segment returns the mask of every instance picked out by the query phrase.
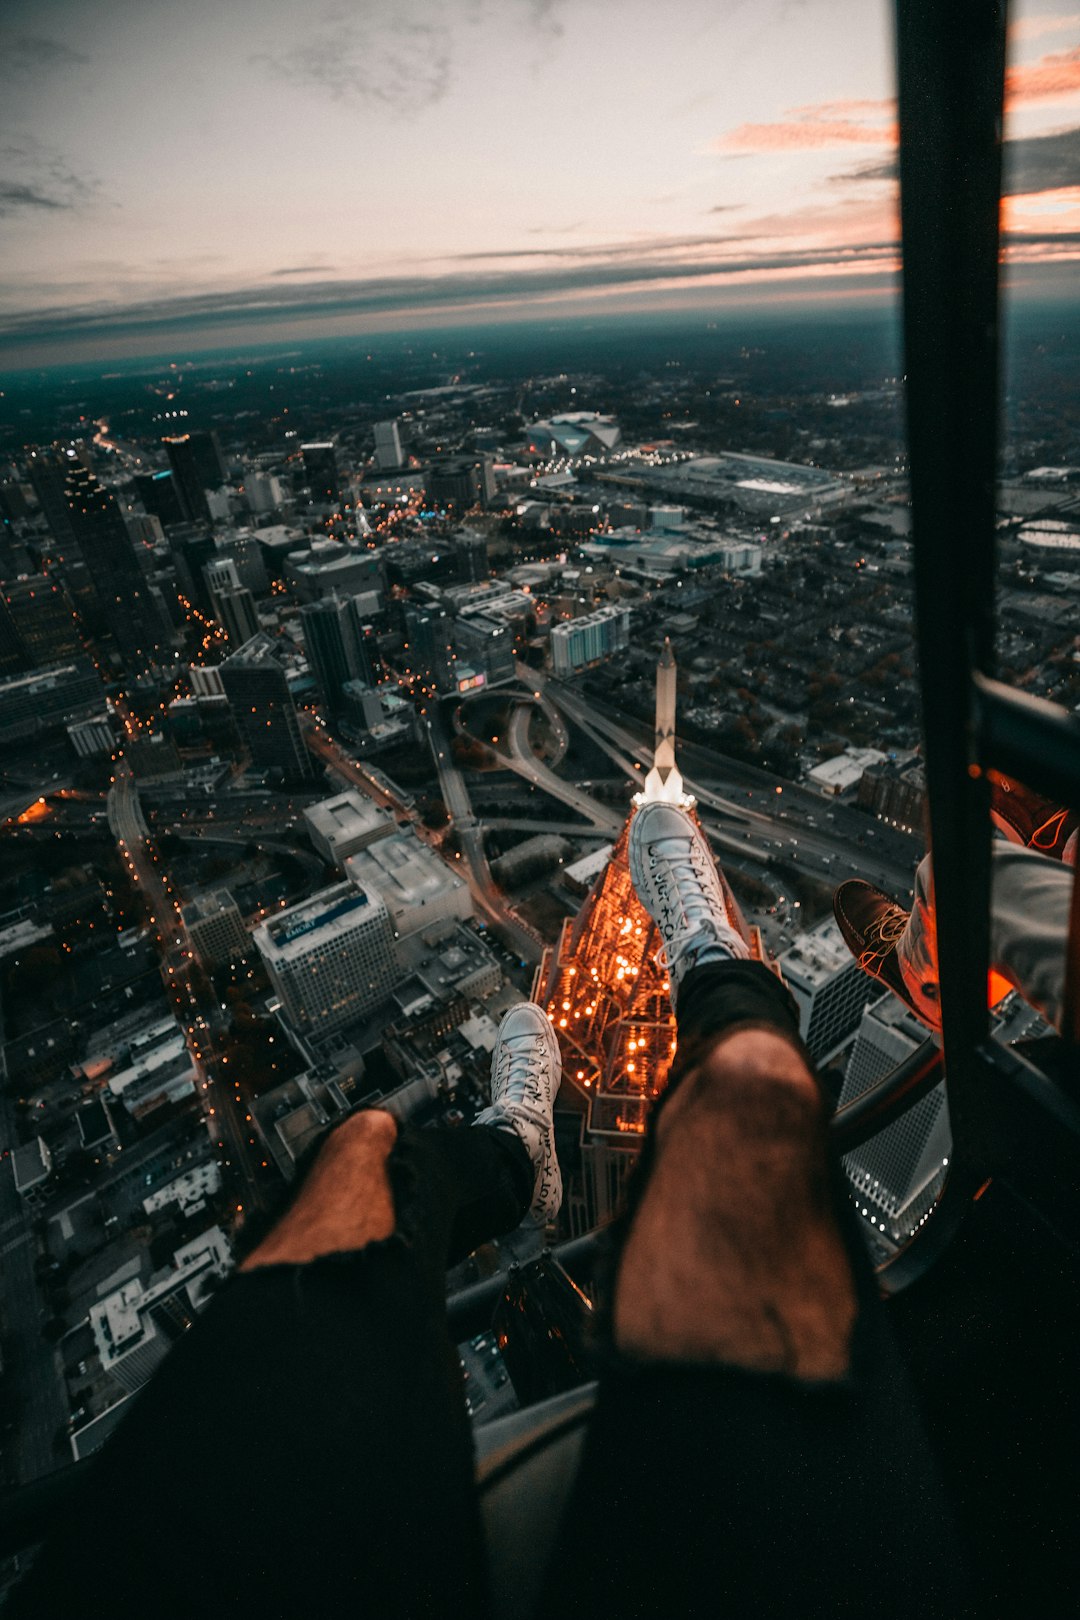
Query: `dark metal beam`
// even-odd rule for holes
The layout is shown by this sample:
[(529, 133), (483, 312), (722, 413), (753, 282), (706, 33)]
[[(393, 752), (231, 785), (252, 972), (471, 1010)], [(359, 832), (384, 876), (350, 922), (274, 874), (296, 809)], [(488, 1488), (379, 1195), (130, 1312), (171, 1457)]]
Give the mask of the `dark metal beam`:
[(1001, 0), (896, 0), (907, 412), (923, 729), (934, 862), (943, 1030), (951, 1116), (960, 1156), (980, 1160), (988, 1151), (979, 1103), (974, 1052), (986, 1034), (989, 943), (990, 826), (987, 786), (976, 761), (973, 670), (991, 674), (994, 654), (995, 495), (998, 413), (998, 274), (1001, 131), (1006, 11)]

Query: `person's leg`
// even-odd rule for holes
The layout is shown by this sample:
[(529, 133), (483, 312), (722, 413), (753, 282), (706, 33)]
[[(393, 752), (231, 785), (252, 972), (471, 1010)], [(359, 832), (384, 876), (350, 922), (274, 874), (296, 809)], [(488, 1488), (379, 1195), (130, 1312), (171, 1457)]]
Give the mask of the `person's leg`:
[[(1051, 859), (1017, 843), (995, 840), (992, 849), (992, 882), (990, 900), (991, 968), (1008, 983), (999, 986), (995, 1000), (1011, 985), (1056, 1028), (1060, 1028), (1064, 1005), (1067, 943), (1074, 868), (1067, 860)], [(838, 923), (859, 965), (902, 998), (931, 1029), (941, 1029), (940, 1000), (932, 863), (928, 855), (917, 868), (911, 913), (864, 880), (849, 880), (836, 891), (834, 906)]]
[[(826, 1136), (826, 1109), (787, 992), (763, 965), (722, 957), (723, 929), (715, 931), (709, 960), (680, 961), (678, 925), (668, 963), (677, 1006), (680, 1045), (669, 1086), (654, 1116), (616, 1243), (610, 1299), (605, 1302), (607, 1352), (595, 1413), (549, 1581), (548, 1608), (572, 1617), (605, 1612), (636, 1616), (732, 1615), (957, 1613), (958, 1568), (934, 1467), (908, 1385), (884, 1325), (873, 1279)], [(681, 860), (664, 893), (693, 884), (694, 860)]]
[[(11, 1610), (15, 1615), (135, 1615), (153, 1591), (155, 1614), (372, 1615), (405, 1619), (487, 1614), (486, 1564), (473, 1482), (473, 1451), (458, 1359), (445, 1327), (445, 1267), (472, 1247), (520, 1222), (542, 1179), (558, 1072), (543, 1062), (521, 1062), (517, 1038), (544, 1017), (536, 1008), (508, 1015), (512, 1062), (501, 1040), (493, 1056), (493, 1106), (499, 1122), (459, 1131), (415, 1131), (376, 1111), (353, 1115), (328, 1136), (288, 1207), (194, 1327), (173, 1349), (95, 1465), (96, 1477), (77, 1516), (50, 1541)], [(102, 1579), (86, 1579), (86, 1545), (112, 1545), (122, 1524), (122, 1557)], [(170, 1548), (184, 1550), (162, 1573), (162, 1525)], [(516, 1111), (524, 1102), (532, 1112), (523, 1136)]]

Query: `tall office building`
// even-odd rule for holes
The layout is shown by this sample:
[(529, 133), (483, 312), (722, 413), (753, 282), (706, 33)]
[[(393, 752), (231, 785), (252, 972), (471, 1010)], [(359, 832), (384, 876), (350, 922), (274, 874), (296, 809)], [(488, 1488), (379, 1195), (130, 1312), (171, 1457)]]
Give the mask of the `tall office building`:
[(232, 647), (239, 649), (258, 635), (261, 627), (252, 593), (242, 586), (235, 589), (218, 592), (219, 619)]
[(136, 493), (147, 513), (158, 518), (163, 526), (170, 526), (188, 521), (186, 511), (181, 501), (177, 481), (172, 471), (161, 470), (156, 472), (139, 473), (134, 476), (133, 482)]
[(80, 462), (68, 471), (65, 482), (68, 508), (74, 533), (110, 630), (123, 659), (133, 671), (164, 660), (168, 655), (171, 631), (140, 562), (116, 500)]
[[(182, 433), (168, 439), (162, 439), (176, 488), (176, 498), (180, 503), (180, 509), (188, 523), (210, 523), (210, 508), (206, 498), (206, 487), (202, 481), (204, 462), (190, 433)], [(211, 487), (217, 489), (217, 482)]]
[(444, 608), (433, 605), (418, 606), (411, 603), (406, 606), (406, 622), (408, 638), (406, 649), (406, 668), (414, 675), (419, 676), (424, 686), (432, 686), (440, 691), (452, 691), (455, 678), (456, 654), (453, 639), (451, 619)]
[(336, 592), (327, 599), (306, 605), (301, 612), (302, 627), (309, 664), (325, 701), (332, 712), (339, 712), (342, 702), (342, 687), (347, 680), (358, 680), (371, 686), (377, 678), (371, 664), (363, 626), (358, 615), (356, 598), (342, 598)]
[(287, 778), (308, 778), (314, 773), (300, 728), (295, 705), (283, 670), (273, 655), (273, 644), (265, 633), (261, 632), (219, 666), (224, 691), (235, 723), (250, 752), (253, 764), (260, 768), (280, 769)]
[(213, 969), (245, 955), (250, 945), (250, 940), (237, 904), (229, 892), (222, 889), (198, 895), (181, 907), (181, 917), (193, 951), (204, 968)]
[(81, 643), (73, 604), (65, 589), (46, 575), (34, 574), (3, 583), (0, 589), (0, 643), (5, 641), (4, 620), (21, 650), (24, 661), (19, 667), (41, 668), (51, 664), (64, 662), (81, 653)]
[(861, 971), (846, 946), (836, 924), (830, 917), (798, 938), (779, 959), (779, 968), (799, 1008), (800, 1034), (812, 1057), (819, 1062), (826, 1061), (857, 1028), (865, 1005), (878, 993), (876, 981)]
[(461, 511), (494, 499), (496, 492), (493, 458), (487, 454), (473, 455), (453, 455), (433, 457), (428, 469), (425, 486), (427, 497), (431, 504), (441, 508), (452, 507)]
[(214, 430), (191, 430), (188, 435), (191, 457), (195, 470), (201, 481), (202, 488), (215, 491), (228, 482), (228, 472), (217, 434)]
[(204, 564), (202, 572), (205, 585), (212, 607), (216, 616), (220, 595), (224, 592), (238, 589), (241, 583), (235, 563), (231, 558), (217, 552)]
[(553, 672), (556, 676), (564, 677), (629, 647), (630, 608), (608, 605), (582, 617), (555, 625), (551, 631), (550, 641)]
[(389, 914), (380, 894), (343, 881), (272, 917), (254, 932), (255, 943), (290, 1023), (301, 1033), (322, 1037), (358, 1020), (386, 1001), (400, 978)]
[(334, 447), (332, 443), (307, 443), (301, 446), (306, 479), (314, 502), (336, 506), (340, 504), (340, 483)]
[(403, 464), (404, 456), (398, 424), (395, 419), (374, 424), (374, 436), (375, 464), (380, 471), (400, 468)]
[(513, 631), (507, 622), (500, 623), (481, 614), (460, 615), (455, 621), (453, 633), (459, 663), (471, 667), (475, 673), (482, 674), (486, 686), (514, 679), (516, 674)]
[[(900, 1118), (843, 1158), (857, 1210), (878, 1230), (900, 1243), (913, 1236), (936, 1202), (953, 1148), (945, 1087), (939, 1084)], [(927, 1030), (898, 998), (888, 994), (864, 1010), (846, 1070), (839, 1103), (850, 1103), (918, 1049), (927, 1039)]]
[(51, 447), (34, 449), (28, 454), (27, 465), (31, 485), (53, 540), (62, 554), (69, 545), (77, 544), (67, 500), (66, 480), (68, 472), (83, 464), (75, 449), (70, 446), (62, 449)]

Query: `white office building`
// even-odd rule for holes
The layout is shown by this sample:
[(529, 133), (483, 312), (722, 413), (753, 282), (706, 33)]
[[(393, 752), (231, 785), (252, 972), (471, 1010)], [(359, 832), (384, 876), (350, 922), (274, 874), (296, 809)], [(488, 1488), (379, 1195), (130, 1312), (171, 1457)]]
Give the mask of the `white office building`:
[(343, 873), (347, 859), (372, 844), (393, 834), (396, 824), (393, 818), (357, 790), (351, 789), (305, 808), (304, 819), (313, 848), (327, 862)]
[(346, 862), (346, 872), (353, 881), (381, 895), (389, 913), (395, 933), (402, 937), (449, 920), (466, 920), (473, 915), (472, 899), (467, 884), (438, 854), (422, 843), (410, 827), (371, 844)]
[(390, 917), (385, 902), (375, 889), (361, 888), (351, 881), (337, 884), (278, 914), (256, 930), (253, 938), (288, 1019), (299, 1032), (319, 1036), (329, 1034), (366, 1015), (387, 999), (400, 976)]

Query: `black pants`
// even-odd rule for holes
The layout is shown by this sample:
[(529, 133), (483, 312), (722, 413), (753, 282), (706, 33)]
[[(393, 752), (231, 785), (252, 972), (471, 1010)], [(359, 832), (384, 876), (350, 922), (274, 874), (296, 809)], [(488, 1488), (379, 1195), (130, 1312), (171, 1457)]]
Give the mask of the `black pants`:
[[(302, 1266), (262, 1267), (235, 1277), (170, 1354), (99, 1458), (87, 1502), (72, 1522), (58, 1527), (10, 1609), (12, 1615), (141, 1617), (370, 1616), (377, 1620), (485, 1620), (488, 1610), (485, 1552), (473, 1479), (472, 1445), (458, 1360), (445, 1329), (445, 1267), (482, 1241), (516, 1226), (530, 1202), (533, 1169), (517, 1139), (489, 1128), (422, 1133), (403, 1128), (389, 1162), (398, 1226), (389, 1240)], [(955, 1615), (963, 1605), (961, 1579), (934, 1466), (838, 1181), (837, 1198), (861, 1301), (847, 1378), (819, 1386), (731, 1368), (628, 1364), (609, 1357), (542, 1611), (549, 1616), (820, 1615)], [(707, 1041), (727, 1025), (750, 1022), (798, 1029), (788, 993), (757, 964), (731, 963), (699, 968), (682, 986), (675, 1085)]]

